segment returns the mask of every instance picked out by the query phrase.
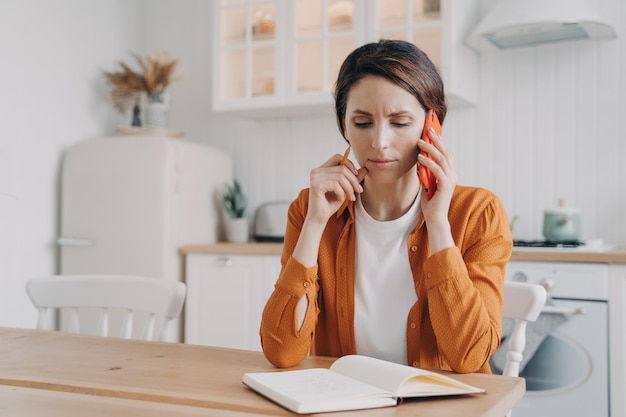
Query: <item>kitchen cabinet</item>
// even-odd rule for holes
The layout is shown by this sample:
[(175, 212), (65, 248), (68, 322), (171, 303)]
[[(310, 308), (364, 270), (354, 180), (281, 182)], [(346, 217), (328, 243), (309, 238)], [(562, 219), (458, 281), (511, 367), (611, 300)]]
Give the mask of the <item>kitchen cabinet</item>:
[(406, 40), (412, 42), (426, 53), (439, 69), (444, 81), (448, 105), (454, 107), (467, 106), (476, 104), (478, 99), (478, 73), (479, 55), (466, 46), (464, 42), (466, 36), (479, 20), (479, 3), (475, 0), (378, 0), (362, 2), (367, 5), (367, 42), (382, 38)]
[(464, 45), (464, 37), (478, 20), (478, 0), (372, 0), (364, 1), (342, 0), (223, 0), (213, 3), (214, 53), (212, 88), (214, 111), (229, 111), (258, 118), (320, 114), (331, 115), (333, 110), (332, 89), (340, 66), (347, 54), (359, 45), (382, 38), (401, 39), (413, 42), (427, 52), (440, 69), (445, 82), (449, 105), (454, 106), (475, 104), (477, 99), (478, 54)]
[(609, 264), (609, 335), (610, 388), (611, 408), (610, 415), (615, 416), (626, 416), (626, 398), (623, 393), (626, 392), (626, 262)]
[(190, 253), (186, 257), (186, 271), (187, 295), (185, 307), (185, 343), (215, 346), (260, 351), (259, 327), (262, 312), (265, 302), (271, 293), (280, 270), (280, 255), (210, 254)]

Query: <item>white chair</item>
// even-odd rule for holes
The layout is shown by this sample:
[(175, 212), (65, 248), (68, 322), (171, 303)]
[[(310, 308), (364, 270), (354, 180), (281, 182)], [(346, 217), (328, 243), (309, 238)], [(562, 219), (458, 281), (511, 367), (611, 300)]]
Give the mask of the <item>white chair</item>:
[[(62, 311), (65, 315), (62, 322), (68, 325), (67, 331), (81, 333), (80, 316), (98, 311), (97, 323), (98, 329), (97, 334), (101, 336), (109, 336), (109, 325), (110, 317), (121, 317), (121, 330), (118, 336), (129, 339), (133, 336), (133, 322), (142, 322), (141, 318), (146, 316), (140, 337), (145, 340), (157, 340), (164, 341), (168, 325), (179, 316), (185, 299), (186, 285), (181, 282), (148, 277), (121, 275), (57, 275), (30, 279), (26, 285), (26, 292), (39, 313), (37, 329), (54, 330), (57, 312)], [(154, 337), (157, 320), (161, 322), (158, 338)]]
[[(506, 360), (502, 375), (519, 377), (520, 364), (523, 358), (523, 353), (526, 343), (526, 331), (527, 323), (536, 321), (540, 314), (545, 304), (547, 296), (545, 288), (541, 285), (511, 281), (505, 281), (504, 286), (503, 317), (513, 318), (515, 321), (514, 329), (509, 338), (509, 348), (506, 354)], [(511, 410), (506, 416), (511, 417)]]

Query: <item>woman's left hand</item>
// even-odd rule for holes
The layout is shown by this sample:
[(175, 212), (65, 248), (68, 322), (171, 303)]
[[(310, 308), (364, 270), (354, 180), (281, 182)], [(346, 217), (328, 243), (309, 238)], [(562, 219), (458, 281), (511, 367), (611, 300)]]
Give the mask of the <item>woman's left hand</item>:
[[(418, 140), (418, 145), (421, 150), (429, 154), (432, 159), (425, 157), (421, 152), (418, 157), (418, 162), (431, 171), (437, 179), (437, 187), (436, 191), (431, 199), (427, 198), (426, 193), (421, 193), (420, 200), (421, 209), (428, 228), (429, 232), (449, 230), (448, 214), (450, 206), (451, 198), (458, 181), (458, 177), (454, 167), (454, 160), (453, 156), (446, 148), (441, 138), (431, 128), (428, 133), (430, 138), (433, 143), (429, 144), (421, 139)], [(451, 236), (441, 236), (441, 239), (448, 242), (438, 242), (444, 245), (450, 245)], [(434, 243), (431, 236), (431, 247)]]

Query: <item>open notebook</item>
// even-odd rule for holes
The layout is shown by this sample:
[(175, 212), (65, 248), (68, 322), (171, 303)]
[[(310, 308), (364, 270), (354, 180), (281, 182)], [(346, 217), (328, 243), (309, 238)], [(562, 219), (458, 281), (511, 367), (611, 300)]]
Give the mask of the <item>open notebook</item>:
[(243, 383), (256, 392), (294, 412), (303, 414), (394, 406), (398, 404), (401, 398), (459, 395), (466, 394), (485, 393), (484, 389), (465, 384), (451, 377), (434, 372), (360, 355), (349, 355), (337, 359), (329, 369), (320, 368), (286, 371), (279, 371), (244, 374)]

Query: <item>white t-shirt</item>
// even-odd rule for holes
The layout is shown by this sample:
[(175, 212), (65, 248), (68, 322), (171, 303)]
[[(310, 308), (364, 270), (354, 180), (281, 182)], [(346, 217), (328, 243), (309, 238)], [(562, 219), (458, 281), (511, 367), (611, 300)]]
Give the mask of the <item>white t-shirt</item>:
[(408, 235), (416, 226), (419, 214), (419, 198), (417, 198), (407, 213), (395, 220), (382, 222), (373, 219), (365, 210), (359, 197), (356, 203), (355, 309), (355, 336), (357, 353), (403, 364), (407, 364), (406, 341), (407, 317), (410, 309), (417, 300), (413, 278), (408, 258)]

